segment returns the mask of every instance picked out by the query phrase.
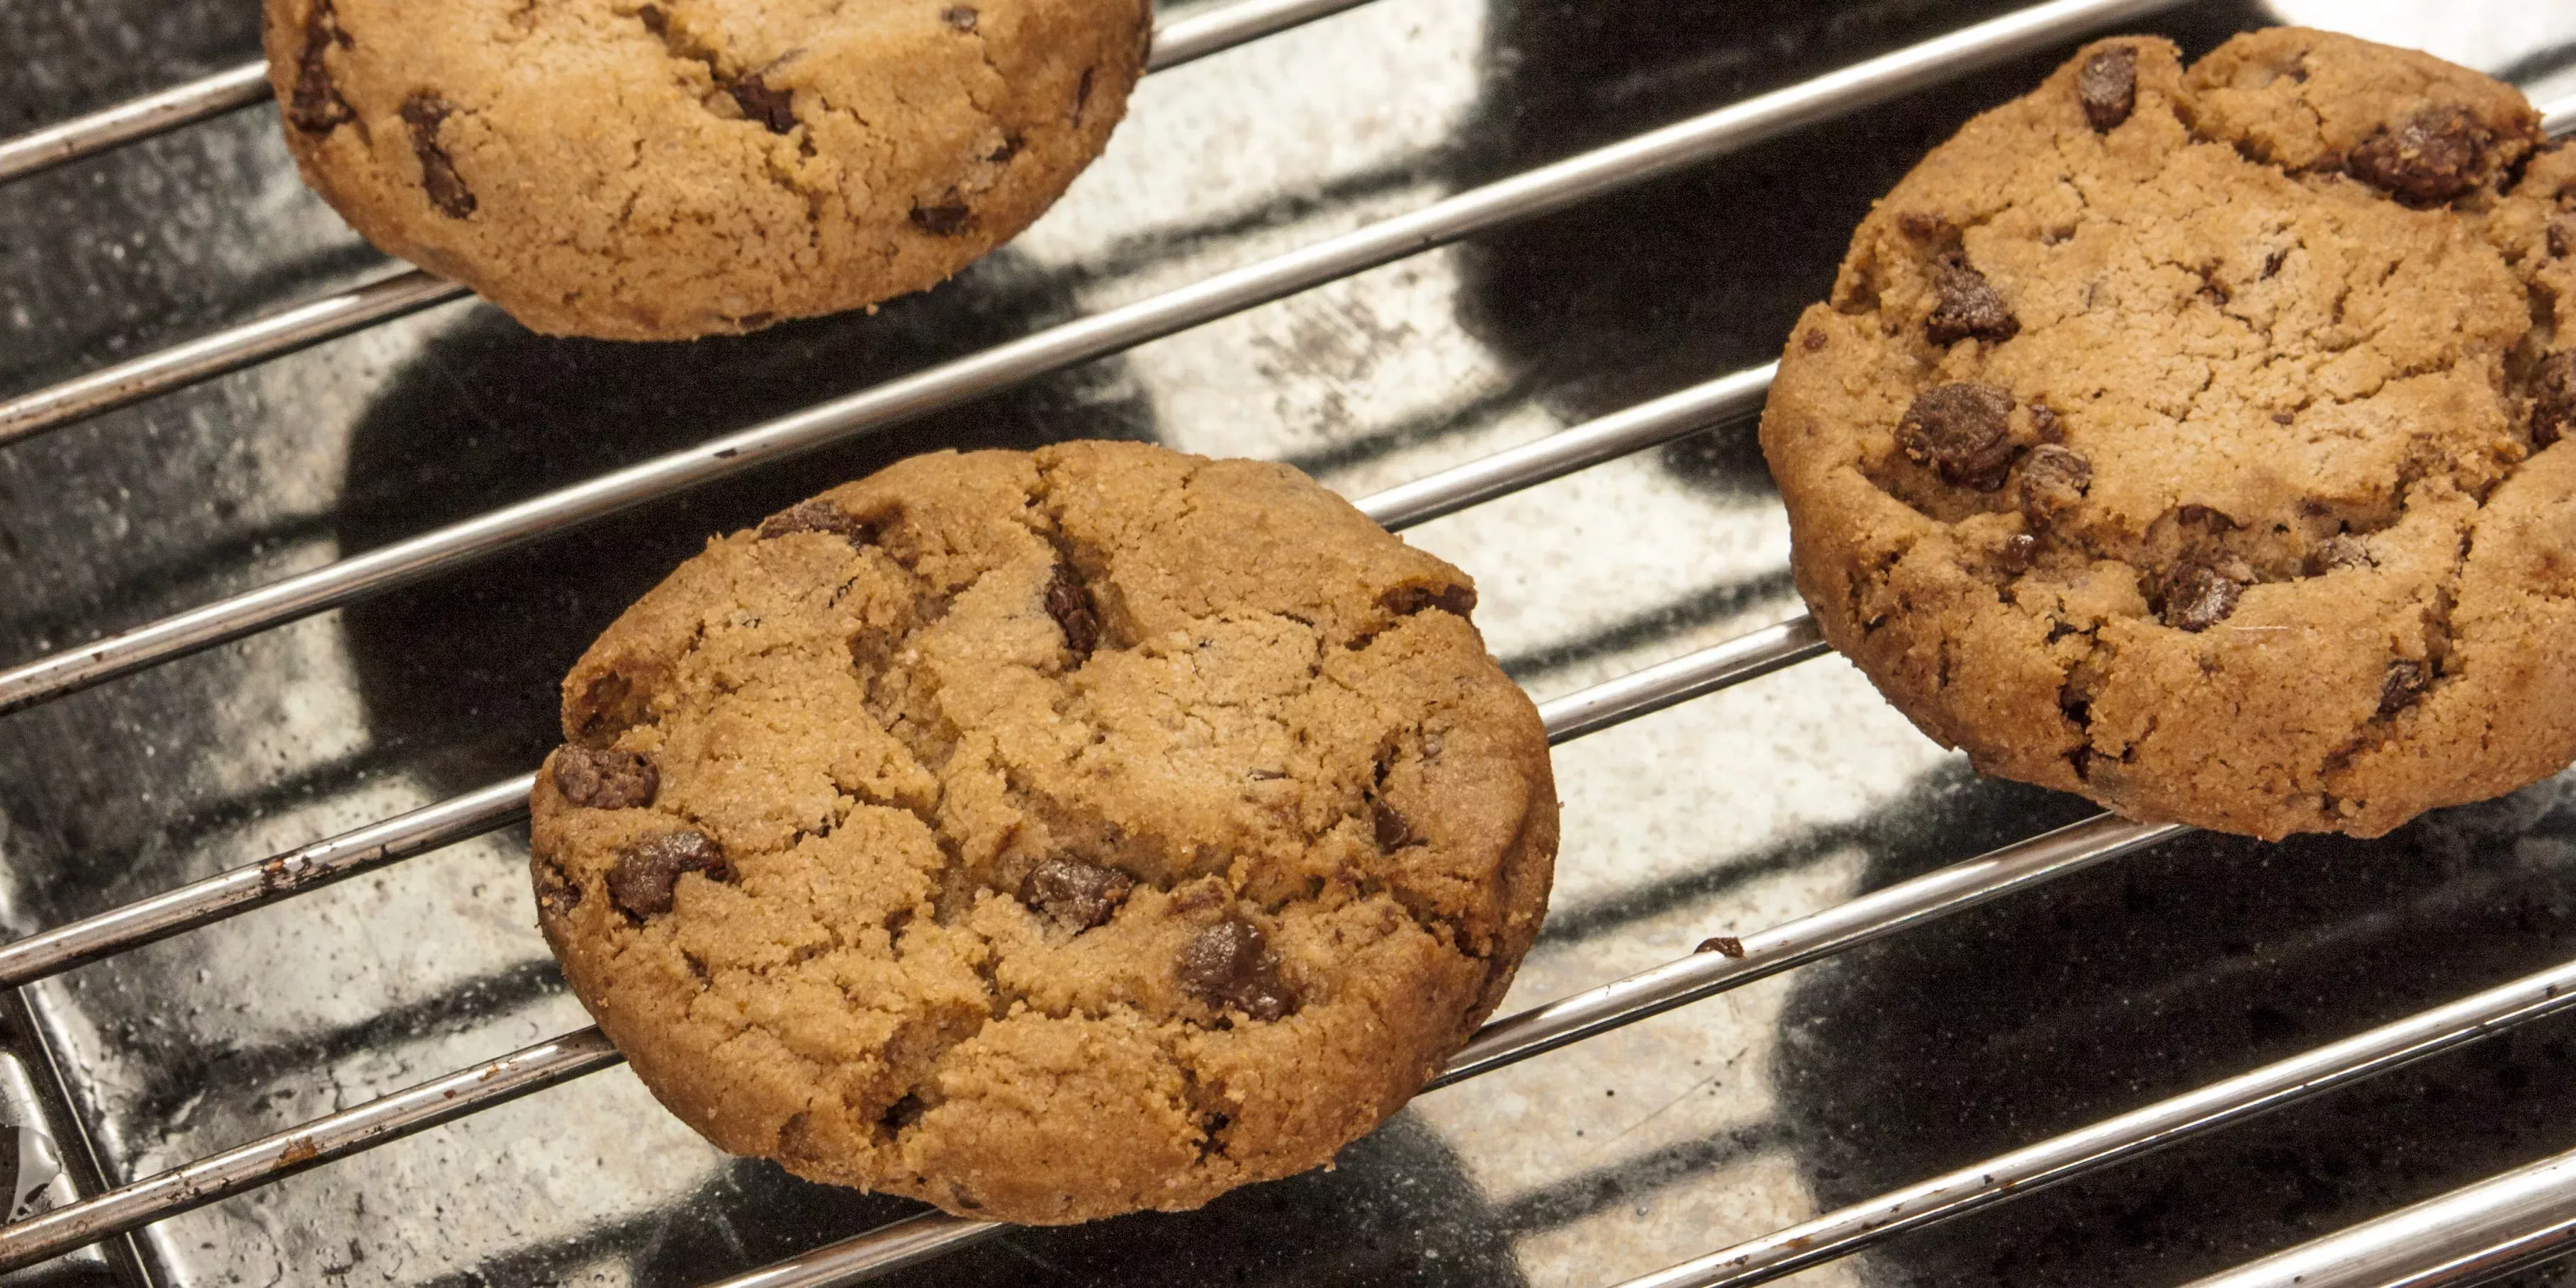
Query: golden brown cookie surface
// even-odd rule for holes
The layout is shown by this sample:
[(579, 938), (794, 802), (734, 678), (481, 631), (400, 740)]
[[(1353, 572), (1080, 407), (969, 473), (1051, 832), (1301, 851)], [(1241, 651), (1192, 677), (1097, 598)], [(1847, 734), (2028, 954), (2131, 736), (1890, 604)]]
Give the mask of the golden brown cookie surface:
[(1830, 302), (1808, 310), (1787, 347), (1761, 435), (1791, 512), (1798, 582), (1827, 635), (1917, 724), (1991, 773), (2081, 793), (2124, 813), (2266, 836), (2318, 829), (2375, 836), (2429, 807), (2492, 796), (2563, 767), (2576, 753), (2576, 453), (2560, 441), (2576, 415), (2576, 149), (2543, 147), (2535, 114), (2512, 88), (2419, 54), (2307, 30), (2240, 35), (2187, 71), (2164, 41), (2122, 38), (2091, 45), (2031, 95), (1978, 118), (1912, 172), (1861, 226)]
[(914, 0), (861, 4), (810, 0), (266, 0), (265, 44), (289, 142), (308, 181), (380, 248), (465, 283), (537, 331), (626, 339), (670, 339), (755, 329), (781, 319), (837, 312), (933, 285), (1028, 226), (1103, 147), (1142, 68), (1151, 12), (1141, 0)]
[(712, 543), (611, 626), (566, 679), (565, 746), (538, 777), (533, 866), (542, 924), (576, 991), (661, 1101), (724, 1149), (775, 1158), (803, 1176), (920, 1197), (956, 1212), (1034, 1224), (1199, 1205), (1232, 1186), (1313, 1168), (1399, 1107), (1494, 1007), (1537, 930), (1553, 867), (1557, 813), (1542, 727), (1468, 622), (1472, 585), (1285, 466), (1192, 458), (1145, 445), (1079, 443), (1035, 452), (920, 456)]

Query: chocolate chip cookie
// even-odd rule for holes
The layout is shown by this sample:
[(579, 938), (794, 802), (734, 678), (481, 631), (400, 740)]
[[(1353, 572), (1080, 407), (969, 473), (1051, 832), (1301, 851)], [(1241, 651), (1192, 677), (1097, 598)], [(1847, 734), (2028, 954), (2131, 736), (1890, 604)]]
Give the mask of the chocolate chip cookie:
[(914, 1196), (962, 1214), (1036, 1224), (1199, 1205), (1232, 1186), (1315, 1168), (1401, 1106), (1495, 1007), (1540, 924), (1558, 823), (1544, 733), (1533, 706), (1486, 655), (1463, 573), (1398, 541), (1293, 469), (1126, 444), (1070, 443), (1038, 451), (916, 457), (714, 542), (619, 618), (565, 681), (564, 745), (537, 776), (532, 867), (541, 924), (576, 992), (662, 1103), (724, 1149), (771, 1158), (812, 1179)]
[(1921, 728), (1990, 773), (2086, 795), (2124, 814), (2268, 837), (2313, 830), (2377, 836), (2427, 808), (2498, 795), (2576, 759), (2576, 447), (2564, 442), (2576, 415), (2576, 150), (2545, 143), (2534, 111), (2513, 88), (2425, 55), (2315, 31), (2276, 28), (2237, 37), (2187, 69), (2166, 41), (2129, 37), (2090, 45), (2028, 96), (1979, 117), (1911, 172), (1860, 226), (1828, 303), (1807, 310), (1788, 343), (1760, 436), (1790, 511), (1796, 579), (1828, 638)]
[(1151, 24), (1146, 0), (884, 0), (848, 5), (781, 0), (265, 0), (265, 45), (287, 140), (310, 184), (381, 249), (466, 284), (536, 331), (621, 339), (670, 339), (757, 329), (778, 320), (842, 311), (934, 285), (1029, 225), (1104, 146), (1143, 65)]

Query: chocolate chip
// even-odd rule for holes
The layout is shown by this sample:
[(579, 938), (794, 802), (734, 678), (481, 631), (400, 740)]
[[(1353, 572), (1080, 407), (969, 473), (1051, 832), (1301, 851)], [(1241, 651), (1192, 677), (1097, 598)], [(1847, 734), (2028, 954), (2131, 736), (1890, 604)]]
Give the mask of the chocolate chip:
[(2025, 533), (2011, 535), (2004, 542), (1998, 555), (1998, 565), (2008, 574), (2017, 576), (2028, 571), (2034, 564), (2038, 550), (2038, 540), (2034, 537)]
[(1935, 344), (1948, 345), (1972, 337), (1991, 342), (2006, 340), (2018, 333), (2019, 323), (1990, 282), (1961, 255), (1952, 254), (1937, 261), (1930, 272), (1937, 303), (1924, 322), (1928, 338)]
[(724, 86), (748, 118), (760, 122), (772, 133), (783, 134), (791, 132), (799, 123), (792, 109), (792, 90), (768, 87), (761, 76), (755, 73), (734, 79)]
[(2012, 400), (2008, 391), (1984, 383), (1958, 382), (1938, 386), (1915, 397), (1898, 426), (1898, 439), (1909, 458), (1936, 469), (1944, 482), (1990, 492), (2002, 486), (2016, 450), (2007, 432)]
[(926, 206), (917, 204), (910, 211), (909, 218), (913, 224), (932, 235), (943, 236), (954, 235), (968, 229), (974, 212), (953, 192), (939, 203)]
[(597, 677), (587, 685), (572, 722), (576, 740), (587, 746), (604, 747), (629, 728), (645, 722), (649, 712), (649, 694), (637, 688), (625, 674), (609, 672)]
[(1373, 829), (1376, 842), (1382, 850), (1391, 851), (1417, 843), (1420, 839), (1407, 819), (1390, 805), (1381, 800), (1372, 803)]
[(1023, 144), (1024, 140), (1016, 134), (1005, 135), (1002, 142), (984, 158), (987, 162), (997, 164), (1005, 163), (1017, 155)]
[(2552, 221), (2546, 231), (2546, 243), (2548, 254), (2554, 258), (2564, 258), (2576, 253), (2576, 220), (2562, 218)]
[(657, 36), (668, 36), (668, 16), (658, 5), (646, 4), (638, 10), (637, 17), (650, 32)]
[(874, 536), (873, 526), (828, 502), (819, 499), (806, 501), (769, 517), (758, 527), (757, 536), (762, 539), (771, 539), (798, 533), (818, 532), (841, 536), (855, 546), (864, 544)]
[(1077, 933), (1107, 923), (1132, 890), (1135, 881), (1122, 871), (1069, 859), (1054, 858), (1042, 861), (1025, 877), (1018, 896), (1022, 902), (1034, 911)]
[(2550, 355), (2537, 364), (2531, 380), (2532, 396), (2531, 438), (2535, 448), (2546, 447), (2557, 442), (2576, 426), (2576, 349)]
[(971, 33), (977, 29), (978, 11), (971, 7), (960, 5), (946, 8), (941, 13), (942, 20), (959, 32)]
[(2034, 447), (2021, 462), (2019, 500), (2021, 511), (2033, 528), (2045, 528), (2074, 511), (2088, 491), (2091, 474), (2089, 459), (2077, 452), (2051, 443)]
[(2346, 166), (2352, 175), (2414, 206), (2443, 205), (2475, 185), (2481, 177), (2486, 152), (2494, 143), (2494, 135), (2467, 110), (2452, 105), (2421, 109), (2393, 127), (2384, 126), (2352, 151)]
[(1956, 231), (1947, 219), (1927, 212), (1909, 211), (1898, 216), (1899, 229), (1908, 237), (1920, 241), (1937, 242), (1950, 240)]
[(606, 881), (613, 903), (637, 918), (666, 914), (673, 908), (676, 884), (683, 874), (697, 871), (716, 881), (730, 882), (735, 876), (719, 844), (701, 832), (685, 829), (631, 845), (622, 850)]
[(624, 809), (650, 806), (658, 793), (658, 771), (652, 761), (641, 754), (618, 750), (597, 750), (576, 744), (564, 747), (555, 758), (553, 775), (557, 788), (568, 801), (581, 808)]
[(583, 887), (568, 878), (559, 865), (551, 860), (540, 858), (533, 866), (536, 899), (546, 911), (557, 917), (567, 915), (581, 903), (584, 897)]
[(1820, 351), (1828, 345), (1828, 336), (1820, 329), (1810, 328), (1801, 335), (1800, 341), (1804, 349), (1810, 352)]
[(1099, 637), (1099, 620), (1088, 590), (1068, 565), (1058, 564), (1044, 592), (1044, 609), (1059, 625), (1069, 649), (1079, 661), (1088, 659), (1096, 648)]
[(918, 1122), (925, 1112), (924, 1103), (916, 1093), (908, 1092), (890, 1104), (880, 1117), (880, 1123), (890, 1130), (898, 1132)]
[(2064, 439), (2063, 419), (2050, 407), (2043, 402), (2034, 402), (2030, 408), (2030, 417), (2034, 431), (2042, 443), (2062, 443)]
[(433, 207), (452, 218), (464, 219), (476, 211), (478, 201), (459, 175), (451, 157), (439, 141), (438, 134), (442, 123), (457, 110), (454, 105), (439, 97), (426, 93), (410, 96), (400, 108), (400, 117), (408, 125), (413, 150), (422, 168), (422, 187)]
[(1179, 952), (1175, 973), (1182, 986), (1215, 1006), (1242, 1010), (1256, 1020), (1273, 1021), (1293, 1012), (1299, 1003), (1295, 992), (1279, 976), (1279, 957), (1269, 949), (1261, 929), (1246, 921), (1232, 917), (1200, 932)]
[(353, 47), (354, 42), (338, 25), (332, 0), (316, 0), (306, 19), (296, 78), (285, 112), (291, 125), (307, 133), (325, 134), (355, 119), (355, 113), (336, 88), (325, 59), (329, 46)]
[(2339, 533), (2323, 539), (2309, 561), (2310, 576), (2344, 569), (2367, 568), (2374, 566), (2360, 537)]
[(1699, 953), (1715, 952), (1728, 958), (1743, 959), (1748, 955), (1739, 937), (1731, 936), (1717, 936), (1706, 939), (1693, 951)]
[(1397, 616), (1412, 616), (1428, 609), (1434, 609), (1460, 617), (1469, 617), (1478, 602), (1476, 592), (1470, 587), (1454, 584), (1440, 586), (1408, 585), (1391, 589), (1380, 596), (1379, 605)]
[(2088, 122), (2098, 132), (2106, 132), (2125, 122), (2135, 110), (2137, 51), (2128, 45), (2101, 50), (2088, 58), (2076, 77), (2076, 90)]
[(2385, 674), (2377, 711), (2380, 717), (2390, 716), (2413, 704), (2429, 682), (2429, 672), (2424, 663), (2410, 660), (2397, 660), (2390, 664)]
[(2204, 631), (2232, 614), (2241, 596), (2242, 585), (2205, 563), (2191, 562), (2176, 568), (2165, 578), (2161, 593), (2160, 619), (2165, 625), (2189, 632)]

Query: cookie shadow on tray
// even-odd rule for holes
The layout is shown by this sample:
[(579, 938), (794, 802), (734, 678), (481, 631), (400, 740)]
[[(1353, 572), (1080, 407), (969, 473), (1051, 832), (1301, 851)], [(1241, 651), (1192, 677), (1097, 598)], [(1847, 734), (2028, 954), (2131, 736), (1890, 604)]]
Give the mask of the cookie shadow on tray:
[[(667, 344), (625, 344), (537, 337), (490, 308), (477, 308), (433, 339), (387, 386), (354, 434), (336, 525), (342, 549), (354, 554), (834, 398), (1015, 338), (1074, 313), (1072, 300), (1013, 265), (1008, 251), (944, 287), (866, 312), (786, 324), (752, 335)], [(415, 768), (452, 792), (527, 769), (559, 740), (557, 705), (562, 676), (607, 623), (708, 540), (908, 455), (939, 449), (1026, 448), (1066, 438), (1151, 438), (1151, 413), (1142, 398), (1122, 389), (1115, 360), (1090, 364), (611, 516), (345, 610), (345, 628), (370, 726), (378, 741), (408, 748)]]
[[(2054, 48), (1703, 163), (1678, 174), (1475, 239), (1466, 251), (1460, 309), (1467, 328), (1502, 354), (1564, 421), (1578, 421), (1774, 359), (1801, 309), (1826, 296), (1853, 229), (1877, 197), (1971, 116), (2026, 91), (2065, 55)], [(1462, 141), (1459, 184), (1486, 182), (1813, 77), (2020, 7), (2014, 3), (1941, 4), (1931, 0), (1878, 0), (1819, 6), (1668, 0), (1602, 5), (1576, 0), (1503, 0), (1490, 17), (1482, 99)], [(1767, 502), (1773, 487), (1748, 427), (1685, 440), (1660, 452), (1672, 474), (1722, 495)], [(2235, 32), (2269, 22), (2258, 5), (2233, 1), (2187, 5), (2129, 28), (2167, 33), (2195, 55)]]
[[(2568, 774), (2495, 801), (2434, 812), (2378, 841), (2303, 836), (2278, 845), (2198, 833), (2057, 884), (1917, 929), (1798, 973), (1775, 1070), (1783, 1120), (1820, 1209), (1847, 1205), (2274, 1061), (2564, 960), (2576, 946), (2576, 778)], [(2576, 1089), (2576, 1024), (2552, 1019), (1959, 1221), (1900, 1238), (1868, 1254), (1873, 1284), (2086, 1285), (2183, 1282), (2563, 1149), (2557, 1110)], [(1971, 850), (1875, 846), (1864, 883), (1883, 887)], [(2013, 784), (1985, 784), (1972, 793), (2002, 803), (2039, 794)]]

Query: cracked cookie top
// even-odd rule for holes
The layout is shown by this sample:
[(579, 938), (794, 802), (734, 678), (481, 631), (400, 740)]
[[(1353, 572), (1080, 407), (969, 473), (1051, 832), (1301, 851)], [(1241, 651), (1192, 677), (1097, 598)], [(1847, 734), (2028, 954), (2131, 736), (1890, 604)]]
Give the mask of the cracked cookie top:
[(2090, 45), (2030, 95), (1977, 118), (1906, 177), (1858, 229), (1830, 301), (1807, 311), (1789, 342), (1760, 432), (1791, 517), (1796, 578), (1828, 637), (1924, 730), (1996, 774), (2084, 794), (2122, 813), (2269, 837), (2306, 830), (2378, 835), (2425, 809), (2504, 793), (2576, 758), (2576, 449), (2561, 443), (2576, 405), (2576, 151), (2544, 143), (2534, 111), (2512, 88), (2423, 54), (2287, 27), (2238, 36), (2186, 70), (2168, 42), (2130, 37)]
[(265, 46), (288, 141), (308, 182), (381, 249), (466, 284), (537, 331), (621, 339), (670, 339), (759, 329), (777, 320), (842, 311), (933, 285), (1028, 226), (1104, 146), (1142, 69), (1152, 16), (1144, 0), (517, 0), (265, 0)]
[(1071, 443), (1038, 451), (919, 456), (712, 543), (616, 621), (566, 678), (562, 747), (537, 778), (532, 866), (541, 924), (575, 990), (661, 1102), (724, 1149), (773, 1158), (805, 1177), (918, 1197), (963, 1214), (1037, 1224), (1198, 1205), (1233, 1186), (1313, 1168), (1402, 1105), (1493, 1009), (1536, 932), (1550, 883), (1558, 822), (1544, 734), (1533, 706), (1484, 652), (1465, 575), (1407, 546), (1292, 469), (1129, 444)]

